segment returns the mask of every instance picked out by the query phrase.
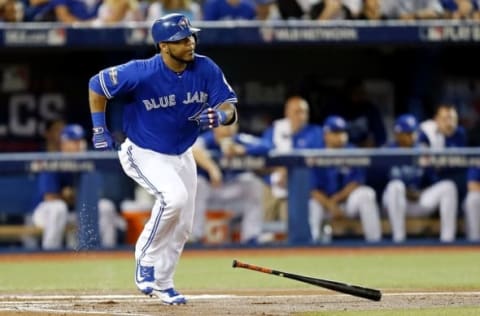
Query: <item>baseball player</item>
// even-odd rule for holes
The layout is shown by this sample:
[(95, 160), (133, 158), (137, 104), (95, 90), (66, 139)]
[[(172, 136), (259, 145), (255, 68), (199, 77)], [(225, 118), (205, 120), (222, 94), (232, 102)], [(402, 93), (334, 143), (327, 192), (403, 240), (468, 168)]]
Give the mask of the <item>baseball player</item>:
[[(391, 166), (389, 173), (389, 180), (384, 191), (382, 199), (384, 207), (387, 209), (392, 229), (392, 237), (394, 242), (402, 242), (406, 239), (405, 216), (427, 216), (439, 209), (441, 221), (441, 227), (440, 240), (444, 242), (451, 242), (455, 239), (457, 214), (458, 196), (456, 185), (452, 180), (443, 180), (439, 181), (435, 172), (432, 168), (423, 168), (412, 165), (401, 165), (397, 166)], [(387, 147), (394, 148), (414, 148), (419, 146), (417, 142), (417, 134), (418, 126), (416, 118), (410, 114), (405, 114), (398, 117), (395, 122), (394, 129), (395, 140)]]
[(468, 240), (473, 241), (480, 241), (480, 168), (476, 167), (473, 167), (468, 170), (467, 178), (468, 182), (468, 190), (464, 204), (466, 236)]
[[(345, 167), (327, 167), (323, 168), (313, 168), (311, 175), (312, 186), (311, 197), (309, 205), (309, 223), (313, 241), (317, 242), (320, 236), (320, 228), (322, 224), (328, 217), (333, 218), (346, 216), (353, 217), (359, 216), (362, 224), (365, 240), (369, 242), (375, 242), (381, 240), (381, 229), (379, 212), (376, 200), (376, 193), (372, 188), (364, 184), (365, 178), (364, 172), (361, 168)], [(347, 125), (345, 120), (339, 116), (328, 116), (325, 121), (323, 126), (325, 149), (355, 148), (348, 142)]]
[[(75, 174), (70, 172), (49, 172), (43, 172), (38, 175), (38, 195), (37, 199), (38, 203), (33, 212), (32, 218), (33, 224), (43, 229), (42, 240), (41, 245), (43, 249), (57, 249), (61, 248), (63, 244), (66, 227), (68, 223), (76, 223), (76, 213), (72, 211), (75, 204), (75, 189), (76, 181)], [(112, 247), (116, 246), (117, 238), (117, 229), (125, 229), (125, 224), (122, 218), (117, 214), (115, 204), (107, 198), (101, 198), (98, 203), (99, 229), (101, 245), (104, 247)], [(60, 147), (62, 152), (79, 152), (86, 149), (86, 143), (84, 137), (84, 129), (78, 124), (65, 125), (61, 132), (61, 136)]]
[(241, 215), (242, 219), (241, 232), (241, 242), (245, 244), (255, 244), (262, 231), (263, 215), (263, 193), (264, 185), (262, 179), (252, 171), (236, 170), (221, 170), (219, 166), (211, 156), (210, 152), (216, 153), (222, 157), (228, 158), (249, 155), (258, 155), (267, 154), (269, 149), (260, 139), (252, 135), (237, 132), (238, 124), (220, 127), (202, 134), (198, 139), (193, 148), (194, 157), (199, 168), (197, 191), (195, 205), (196, 207), (192, 235), (194, 240), (202, 240), (204, 235), (206, 209), (226, 209), (234, 211), (236, 215)]
[(237, 119), (236, 108), (237, 97), (218, 66), (209, 58), (195, 53), (197, 28), (192, 27), (189, 20), (183, 14), (172, 14), (161, 17), (152, 24), (151, 33), (159, 53), (148, 59), (132, 61), (102, 70), (91, 78), (89, 84), (89, 95), (93, 126), (93, 143), (95, 148), (105, 150), (115, 148), (114, 141), (106, 125), (105, 114), (107, 100), (117, 97), (124, 105), (123, 129), (126, 139), (121, 145), (118, 155), (124, 172), (156, 198), (150, 217), (136, 243), (135, 256), (136, 261), (135, 284), (142, 293), (159, 297), (163, 303), (172, 305), (185, 304), (186, 298), (175, 290), (173, 278), (175, 269), (192, 228), (195, 195), (197, 184), (196, 166), (191, 149), (201, 130), (233, 124)]
[[(309, 124), (310, 111), (308, 101), (299, 96), (295, 95), (288, 98), (285, 103), (284, 110), (284, 118), (275, 120), (269, 128), (264, 131), (262, 137), (265, 143), (272, 149), (283, 152), (287, 152), (293, 149), (316, 148), (320, 148), (323, 144), (323, 133), (320, 126), (313, 124)], [(271, 185), (272, 196), (281, 204), (285, 202), (288, 195), (287, 188), (287, 169), (283, 167), (278, 167), (272, 173), (268, 181)]]
[(442, 103), (437, 106), (434, 117), (421, 123), (419, 129), (418, 142), (421, 144), (431, 148), (462, 147), (467, 146), (467, 138), (465, 129), (461, 126), (458, 125), (458, 114), (453, 104)]

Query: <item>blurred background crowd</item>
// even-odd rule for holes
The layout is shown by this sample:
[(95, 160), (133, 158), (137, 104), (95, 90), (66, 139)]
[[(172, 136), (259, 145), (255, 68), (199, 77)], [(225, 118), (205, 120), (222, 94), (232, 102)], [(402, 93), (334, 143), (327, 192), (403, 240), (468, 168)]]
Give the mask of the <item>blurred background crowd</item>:
[(0, 22), (38, 22), (42, 21), (72, 23), (92, 23), (96, 25), (101, 25), (132, 21), (152, 21), (162, 15), (172, 12), (180, 12), (186, 15), (193, 21), (198, 20), (214, 21), (223, 20), (288, 20), (292, 19), (303, 20), (385, 20), (460, 19), (480, 19), (480, 0), (319, 0), (0, 0)]

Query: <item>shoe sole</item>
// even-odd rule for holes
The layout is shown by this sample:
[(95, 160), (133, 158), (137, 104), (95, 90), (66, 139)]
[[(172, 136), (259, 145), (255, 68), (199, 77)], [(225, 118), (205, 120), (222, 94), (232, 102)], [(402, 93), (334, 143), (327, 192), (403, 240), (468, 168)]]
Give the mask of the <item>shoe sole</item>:
[[(176, 305), (174, 306), (181, 305), (186, 305), (188, 300), (184, 299), (182, 301), (176, 302), (170, 302), (162, 300), (160, 301), (165, 305)], [(154, 298), (160, 298), (155, 294), (148, 294), (149, 297)]]
[(161, 302), (165, 305), (176, 306), (182, 305), (186, 305), (186, 302), (175, 302), (171, 303), (163, 301)]

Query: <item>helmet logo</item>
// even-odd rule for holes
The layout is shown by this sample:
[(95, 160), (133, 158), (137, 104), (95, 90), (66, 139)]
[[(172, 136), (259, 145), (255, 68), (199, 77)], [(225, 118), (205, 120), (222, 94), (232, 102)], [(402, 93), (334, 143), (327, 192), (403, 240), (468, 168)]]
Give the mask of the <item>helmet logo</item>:
[(188, 29), (189, 27), (189, 22), (187, 18), (185, 17), (184, 17), (179, 20), (178, 25), (182, 30), (184, 29)]

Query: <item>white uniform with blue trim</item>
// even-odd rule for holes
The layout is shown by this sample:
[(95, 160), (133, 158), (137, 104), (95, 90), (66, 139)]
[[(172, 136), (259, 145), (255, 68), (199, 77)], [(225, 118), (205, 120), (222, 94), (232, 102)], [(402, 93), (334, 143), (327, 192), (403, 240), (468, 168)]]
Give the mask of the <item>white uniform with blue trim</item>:
[[(465, 219), (465, 224), (466, 236), (469, 241), (473, 241), (477, 242), (480, 241), (480, 191), (469, 189), (464, 203)], [(480, 168), (476, 167), (472, 167), (468, 169), (467, 177), (467, 181), (472, 183), (480, 183)]]
[[(388, 213), (392, 230), (392, 238), (394, 242), (403, 242), (407, 238), (405, 217), (424, 217), (429, 216), (438, 210), (440, 214), (441, 224), (440, 240), (444, 242), (451, 242), (455, 240), (456, 233), (458, 198), (458, 194), (456, 186), (454, 182), (450, 180), (439, 180), (433, 169), (420, 167), (413, 165), (392, 165), (388, 175), (389, 180), (384, 190), (382, 198), (382, 203)], [(418, 194), (418, 198), (413, 200), (408, 199), (408, 192), (413, 192)], [(398, 147), (397, 143), (393, 143), (388, 146), (394, 148)]]
[[(135, 256), (137, 262), (136, 283), (145, 293), (144, 284), (155, 290), (174, 288), (173, 277), (175, 267), (192, 228), (195, 195), (197, 182), (196, 168), (191, 149), (201, 130), (196, 122), (189, 119), (209, 105), (214, 108), (224, 102), (237, 103), (236, 96), (219, 67), (210, 58), (196, 54), (193, 62), (181, 73), (175, 73), (165, 65), (160, 54), (145, 60), (135, 60), (128, 63), (103, 70), (90, 80), (90, 89), (109, 98), (120, 96), (125, 103), (124, 110), (124, 131), (127, 137), (119, 152), (120, 161), (125, 173), (157, 198), (150, 217), (136, 244)], [(150, 277), (153, 268), (154, 278)]]

